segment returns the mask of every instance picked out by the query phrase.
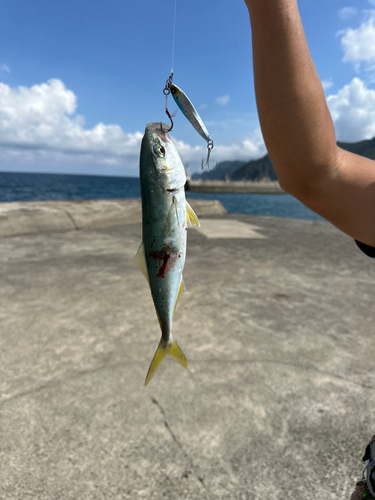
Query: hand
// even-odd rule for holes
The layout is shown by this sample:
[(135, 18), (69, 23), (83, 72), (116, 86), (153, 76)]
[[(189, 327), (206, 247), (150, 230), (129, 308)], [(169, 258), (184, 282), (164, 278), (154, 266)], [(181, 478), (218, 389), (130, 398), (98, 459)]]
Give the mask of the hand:
[(361, 500), (363, 497), (364, 492), (365, 494), (365, 484), (361, 481), (357, 483), (355, 490), (352, 494), (350, 498), (350, 500)]

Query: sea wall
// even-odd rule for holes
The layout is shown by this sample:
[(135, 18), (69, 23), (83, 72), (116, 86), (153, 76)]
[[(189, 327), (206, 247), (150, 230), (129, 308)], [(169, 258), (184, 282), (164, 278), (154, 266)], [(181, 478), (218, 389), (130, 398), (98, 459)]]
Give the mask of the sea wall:
[[(141, 222), (141, 199), (118, 199), (115, 200), (54, 201), (0, 203), (0, 237), (7, 237), (25, 234), (33, 234), (88, 229), (137, 223)], [(226, 213), (225, 209), (218, 200), (191, 200), (190, 202), (198, 217)]]
[(232, 181), (228, 182), (224, 181), (203, 181), (201, 180), (195, 181), (188, 180), (186, 187), (187, 191), (203, 193), (237, 193), (260, 194), (286, 194), (284, 190), (280, 186), (278, 182), (260, 182)]

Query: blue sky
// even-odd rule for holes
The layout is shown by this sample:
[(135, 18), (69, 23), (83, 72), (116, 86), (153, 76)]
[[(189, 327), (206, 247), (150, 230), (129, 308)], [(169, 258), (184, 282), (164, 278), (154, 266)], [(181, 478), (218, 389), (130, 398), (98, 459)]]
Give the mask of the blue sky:
[[(0, 169), (4, 171), (66, 172), (137, 176), (140, 142), (147, 122), (165, 120), (163, 88), (171, 68), (174, 0), (133, 2), (121, 0), (81, 0), (58, 2), (47, 0), (2, 0), (0, 23)], [(198, 110), (215, 142), (213, 161), (257, 158), (266, 153), (259, 128), (253, 85), (250, 24), (243, 0), (177, 0), (174, 82), (186, 92)], [(312, 56), (324, 85), (339, 140), (354, 141), (375, 137), (375, 0), (300, 0), (299, 6)], [(205, 154), (205, 143), (180, 112), (176, 115), (173, 136), (183, 161), (190, 162), (193, 171), (199, 169), (200, 160)], [(168, 105), (172, 112), (176, 107), (172, 98)]]

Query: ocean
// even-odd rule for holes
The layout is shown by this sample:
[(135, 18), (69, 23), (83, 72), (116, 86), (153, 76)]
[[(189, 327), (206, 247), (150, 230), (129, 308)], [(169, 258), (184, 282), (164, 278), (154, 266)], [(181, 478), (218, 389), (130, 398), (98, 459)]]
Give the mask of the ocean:
[[(0, 202), (31, 201), (62, 200), (78, 200), (136, 198), (140, 197), (139, 178), (83, 175), (22, 173), (0, 172)], [(232, 194), (226, 193), (212, 194), (192, 193), (186, 192), (187, 198), (196, 199), (218, 199), (224, 206), (228, 212), (312, 220), (323, 220), (322, 218), (307, 208), (292, 196), (285, 194), (270, 195), (262, 194)]]

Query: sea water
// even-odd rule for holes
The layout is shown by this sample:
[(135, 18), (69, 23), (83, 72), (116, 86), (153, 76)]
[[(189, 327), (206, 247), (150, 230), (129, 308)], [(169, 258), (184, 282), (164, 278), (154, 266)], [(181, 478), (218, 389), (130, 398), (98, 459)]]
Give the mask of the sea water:
[[(115, 199), (140, 197), (140, 187), (138, 178), (83, 175), (22, 173), (0, 172), (0, 202), (29, 201)], [(236, 213), (316, 220), (324, 220), (291, 196), (286, 194), (269, 195), (265, 194), (225, 193), (192, 193), (186, 192), (187, 199), (216, 199), (220, 201), (229, 213)]]

